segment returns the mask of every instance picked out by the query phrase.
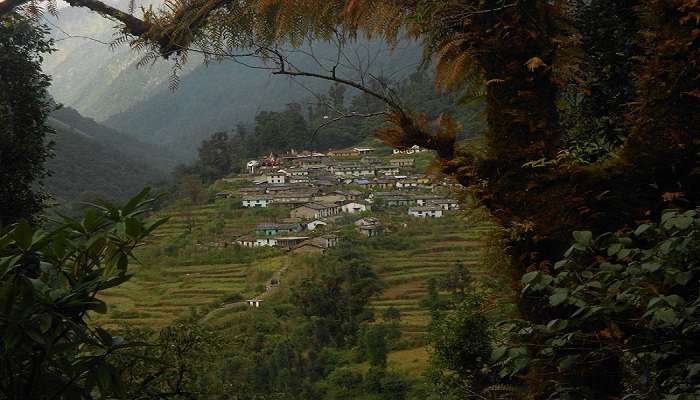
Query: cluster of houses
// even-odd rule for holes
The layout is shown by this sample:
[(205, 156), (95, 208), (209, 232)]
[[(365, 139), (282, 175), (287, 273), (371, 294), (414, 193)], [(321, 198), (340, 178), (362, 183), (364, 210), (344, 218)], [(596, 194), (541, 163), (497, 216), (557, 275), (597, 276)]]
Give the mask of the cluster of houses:
[[(279, 156), (271, 155), (248, 163), (248, 172), (255, 185), (240, 188), (235, 192), (220, 192), (217, 197), (240, 197), (242, 206), (248, 208), (265, 208), (273, 206), (282, 206), (290, 208), (289, 217), (281, 222), (259, 224), (251, 234), (239, 238), (236, 242), (244, 247), (276, 247), (298, 252), (322, 252), (336, 245), (339, 238), (331, 233), (319, 236), (313, 233), (338, 219), (342, 215), (371, 212), (372, 207), (408, 207), (408, 215), (417, 218), (440, 218), (447, 212), (459, 209), (458, 201), (432, 193), (424, 194), (435, 189), (435, 182), (424, 174), (411, 174), (415, 166), (413, 158), (404, 157), (405, 154), (414, 154), (424, 150), (415, 147), (393, 152), (400, 157), (384, 158), (374, 156), (374, 148), (362, 147), (330, 151), (326, 154), (314, 152), (292, 152)], [(368, 237), (380, 236), (385, 230), (378, 218), (364, 217), (354, 222), (356, 230)], [(344, 185), (353, 185), (345, 190), (337, 190)], [(342, 159), (354, 157), (352, 161)]]
[[(312, 232), (327, 225), (342, 214), (354, 214), (371, 211), (371, 203), (361, 199), (362, 193), (356, 190), (340, 191), (342, 190), (322, 191), (317, 188), (304, 186), (303, 191), (296, 185), (287, 185), (285, 190), (275, 190), (270, 193), (270, 188), (279, 189), (280, 185), (264, 188), (265, 193), (258, 195), (245, 195), (242, 200), (244, 207), (267, 207), (271, 204), (287, 206), (291, 208), (288, 219), (279, 223), (264, 223), (257, 226), (254, 233), (240, 238), (236, 242), (240, 245), (246, 247), (277, 247), (298, 252), (321, 252), (336, 245), (338, 241), (338, 236), (332, 234), (313, 237)], [(242, 188), (238, 190), (248, 193), (250, 188)]]

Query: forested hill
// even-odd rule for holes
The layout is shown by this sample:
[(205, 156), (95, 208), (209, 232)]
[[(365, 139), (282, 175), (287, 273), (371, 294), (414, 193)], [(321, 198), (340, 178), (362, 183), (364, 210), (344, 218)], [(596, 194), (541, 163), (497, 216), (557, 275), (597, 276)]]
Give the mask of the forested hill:
[(47, 163), (51, 175), (46, 181), (47, 190), (61, 203), (69, 203), (82, 200), (93, 199), (98, 196), (114, 200), (123, 200), (136, 193), (146, 186), (160, 183), (167, 178), (167, 173), (174, 165), (174, 158), (165, 150), (155, 145), (143, 143), (130, 136), (108, 128), (80, 115), (75, 109), (63, 108), (54, 112), (49, 120), (49, 124), (56, 130), (56, 134), (52, 139), (56, 142), (54, 150), (55, 156)]

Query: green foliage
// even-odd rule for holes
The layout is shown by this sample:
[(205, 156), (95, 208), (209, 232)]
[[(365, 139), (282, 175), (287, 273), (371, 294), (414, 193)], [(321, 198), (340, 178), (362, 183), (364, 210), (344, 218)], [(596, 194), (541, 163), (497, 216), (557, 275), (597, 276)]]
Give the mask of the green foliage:
[[(693, 399), (700, 396), (700, 377), (698, 371), (700, 352), (697, 339), (700, 334), (700, 303), (698, 277), (700, 272), (700, 221), (698, 211), (666, 211), (659, 222), (639, 225), (633, 232), (602, 235), (596, 238), (589, 232), (574, 232), (574, 241), (565, 258), (554, 265), (554, 272), (550, 275), (537, 271), (523, 275), (524, 295), (548, 298), (548, 304), (543, 306), (551, 317), (540, 324), (513, 324), (512, 332), (521, 339), (530, 338), (536, 345), (532, 347), (500, 348), (494, 351), (493, 358), (502, 368), (501, 376), (511, 376), (521, 372), (528, 366), (537, 366), (560, 376), (557, 383), (543, 389), (554, 393), (562, 399), (597, 398), (597, 394), (584, 383), (592, 379), (619, 385), (623, 397), (630, 399)], [(610, 376), (606, 364), (622, 366), (623, 376)]]
[(389, 350), (387, 341), (388, 331), (387, 327), (381, 324), (373, 324), (365, 327), (361, 333), (360, 344), (363, 354), (369, 362), (371, 366), (378, 367), (386, 367), (388, 350)]
[(218, 377), (222, 361), (220, 355), (225, 339), (211, 330), (201, 326), (190, 320), (183, 320), (156, 333), (146, 329), (127, 329), (122, 333), (127, 341), (148, 340), (149, 345), (131, 348), (117, 355), (112, 361), (116, 370), (120, 371), (124, 384), (125, 398), (136, 399), (161, 399), (165, 397), (178, 399), (197, 398), (222, 398), (227, 388)]
[(491, 324), (481, 311), (478, 297), (470, 296), (442, 318), (433, 322), (431, 329), (431, 343), (434, 351), (431, 361), (431, 368), (434, 374), (433, 380), (437, 387), (444, 386), (448, 381), (458, 389), (477, 393), (484, 388), (489, 378), (488, 366), (492, 350), (491, 343)]
[(64, 218), (55, 230), (47, 231), (34, 228), (26, 221), (21, 221), (0, 237), (0, 331), (2, 338), (0, 350), (0, 389), (6, 399), (72, 399), (93, 398), (93, 392), (98, 392), (102, 397), (121, 396), (125, 393), (118, 371), (112, 363), (113, 356), (135, 345), (98, 327), (91, 327), (85, 322), (88, 312), (105, 313), (108, 305), (96, 297), (101, 291), (117, 286), (129, 279), (128, 266), (134, 248), (165, 221), (159, 220), (146, 224), (140, 219), (154, 199), (147, 199), (149, 192), (147, 188), (121, 208), (105, 203), (98, 204), (80, 220)]
[(314, 263), (311, 276), (303, 280), (293, 289), (292, 300), (303, 315), (311, 320), (312, 340), (319, 345), (333, 344), (339, 347), (352, 343), (362, 321), (371, 319), (372, 315), (366, 308), (369, 299), (381, 291), (381, 283), (369, 264), (366, 252), (361, 247), (353, 245), (352, 240), (345, 240)]
[(50, 78), (41, 72), (41, 65), (44, 55), (52, 51), (53, 42), (46, 38), (48, 32), (46, 28), (39, 26), (31, 19), (13, 13), (0, 18), (0, 90), (0, 227), (9, 225), (21, 219), (31, 218), (44, 207), (45, 195), (36, 189), (46, 175), (45, 162), (49, 157), (52, 143), (48, 136), (54, 131), (45, 124), (52, 107), (47, 90), (50, 84)]

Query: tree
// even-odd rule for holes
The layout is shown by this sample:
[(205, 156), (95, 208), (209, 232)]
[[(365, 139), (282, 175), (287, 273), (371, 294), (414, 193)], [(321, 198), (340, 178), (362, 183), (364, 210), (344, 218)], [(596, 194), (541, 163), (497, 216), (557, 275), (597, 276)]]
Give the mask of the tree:
[(386, 368), (388, 351), (389, 351), (387, 341), (388, 332), (386, 326), (379, 324), (373, 324), (364, 329), (361, 340), (364, 355), (365, 355), (371, 366)]
[(203, 141), (198, 150), (198, 158), (197, 163), (200, 177), (206, 182), (212, 182), (223, 177), (233, 172), (234, 161), (228, 134), (225, 132), (217, 132), (207, 139)]
[(461, 303), (464, 299), (467, 293), (467, 290), (472, 282), (471, 273), (462, 262), (458, 262), (452, 269), (439, 280), (438, 285), (441, 289), (449, 291), (453, 297), (453, 301), (457, 304)]
[(430, 334), (430, 341), (434, 350), (431, 360), (431, 367), (436, 385), (452, 386), (456, 392), (464, 391), (473, 395), (480, 393), (490, 382), (490, 376), (488, 369), (492, 353), (490, 323), (479, 309), (479, 299), (474, 296), (470, 296), (454, 310), (447, 312), (445, 316), (439, 320), (433, 322)]
[(88, 312), (105, 313), (108, 306), (97, 297), (101, 291), (121, 284), (129, 279), (128, 266), (133, 250), (165, 220), (144, 223), (140, 218), (153, 201), (146, 198), (149, 190), (145, 190), (121, 208), (103, 202), (80, 220), (63, 219), (55, 230), (49, 231), (33, 228), (25, 219), (13, 225), (8, 232), (0, 235), (0, 330), (3, 338), (0, 348), (0, 394), (6, 399), (91, 399), (96, 392), (103, 397), (122, 397), (125, 391), (118, 371), (112, 362), (113, 356), (135, 345), (100, 328), (89, 325), (86, 320)]
[(354, 343), (361, 322), (371, 320), (372, 314), (366, 307), (371, 297), (381, 292), (381, 285), (377, 276), (368, 263), (366, 252), (354, 244), (352, 239), (344, 240), (337, 248), (330, 251), (314, 264), (312, 275), (299, 283), (292, 291), (292, 301), (302, 315), (310, 320), (312, 333), (318, 347), (332, 344), (339, 347)]
[(52, 41), (46, 38), (48, 30), (27, 18), (14, 13), (0, 18), (0, 183), (0, 227), (11, 224), (23, 218), (30, 218), (43, 209), (46, 195), (40, 191), (40, 181), (47, 173), (44, 164), (50, 153), (52, 144), (48, 136), (54, 132), (45, 122), (53, 107), (46, 88), (50, 85), (50, 78), (41, 73), (42, 55), (52, 52)]
[(186, 175), (181, 177), (178, 186), (178, 192), (190, 201), (194, 205), (202, 204), (207, 198), (207, 194), (203, 185), (201, 181), (197, 176), (193, 175)]

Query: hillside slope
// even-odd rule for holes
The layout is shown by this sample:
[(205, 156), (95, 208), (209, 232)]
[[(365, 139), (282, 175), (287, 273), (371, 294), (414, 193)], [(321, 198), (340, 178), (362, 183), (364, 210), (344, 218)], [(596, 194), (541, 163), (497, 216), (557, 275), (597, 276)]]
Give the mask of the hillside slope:
[(60, 202), (72, 202), (80, 199), (83, 194), (90, 193), (114, 200), (124, 200), (144, 187), (163, 181), (167, 176), (167, 172), (174, 164), (174, 160), (163, 150), (156, 146), (143, 143), (129, 136), (107, 128), (98, 124), (94, 121), (83, 117), (73, 109), (64, 108), (53, 113), (48, 123), (56, 130), (56, 135), (52, 138), (55, 142), (54, 157), (48, 161), (47, 167), (52, 175), (45, 182), (48, 191)]

